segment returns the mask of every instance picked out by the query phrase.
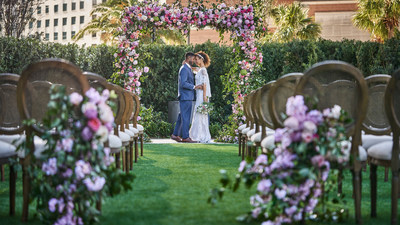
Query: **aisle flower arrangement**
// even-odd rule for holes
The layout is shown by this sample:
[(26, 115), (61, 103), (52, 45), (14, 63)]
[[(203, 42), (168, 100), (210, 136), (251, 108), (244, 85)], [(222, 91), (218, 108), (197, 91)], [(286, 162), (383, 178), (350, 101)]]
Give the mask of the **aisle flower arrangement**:
[[(108, 103), (110, 92), (105, 89), (101, 94), (91, 87), (83, 96), (75, 92), (69, 95), (66, 94), (65, 87), (59, 86), (51, 88), (51, 100), (48, 105), (48, 111), (41, 127), (45, 131), (39, 135), (46, 143), (46, 149), (39, 158), (33, 158), (29, 171), (32, 181), (31, 197), (37, 201), (37, 213), (43, 222), (57, 225), (68, 224), (89, 224), (98, 221), (99, 211), (95, 208), (96, 204), (101, 203), (102, 196), (118, 194), (122, 189), (131, 189), (130, 182), (134, 179), (133, 175), (123, 173), (114, 167), (114, 158), (111, 154), (110, 149), (104, 145), (113, 126), (114, 119), (113, 112)], [(26, 151), (26, 142), (19, 147)]]
[[(346, 135), (345, 125), (350, 122), (345, 113), (340, 107), (336, 105), (321, 112), (317, 110), (309, 110), (305, 104), (302, 96), (295, 96), (288, 99), (286, 107), (286, 118), (284, 122), (284, 127), (275, 131), (275, 147), (266, 153), (259, 156), (254, 160), (242, 161), (238, 169), (240, 173), (233, 185), (233, 190), (237, 189), (242, 181), (249, 187), (257, 183), (257, 193), (250, 198), (250, 203), (253, 209), (246, 217), (246, 219), (255, 219), (263, 221), (261, 225), (286, 224), (318, 217), (318, 211), (316, 207), (323, 197), (328, 177), (331, 172), (331, 162), (342, 165), (347, 163), (349, 152), (349, 139)], [(216, 201), (216, 196), (224, 194), (222, 189), (214, 189), (210, 200)], [(230, 185), (230, 178), (223, 172), (222, 182), (225, 188)]]

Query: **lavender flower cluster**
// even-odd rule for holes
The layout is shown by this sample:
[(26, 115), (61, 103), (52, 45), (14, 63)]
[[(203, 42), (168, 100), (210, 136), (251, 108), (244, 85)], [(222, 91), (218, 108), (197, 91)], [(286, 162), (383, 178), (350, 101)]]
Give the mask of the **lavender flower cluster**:
[[(315, 210), (322, 192), (321, 186), (328, 178), (330, 170), (330, 163), (327, 158), (336, 152), (335, 157), (343, 157), (346, 153), (345, 141), (349, 139), (344, 135), (342, 117), (344, 113), (339, 106), (335, 105), (332, 109), (327, 109), (322, 112), (308, 109), (304, 102), (303, 96), (295, 96), (288, 99), (286, 107), (287, 117), (284, 122), (284, 128), (275, 130), (275, 147), (266, 154), (262, 154), (253, 162), (242, 161), (238, 169), (242, 177), (257, 177), (259, 181), (257, 187), (257, 194), (249, 198), (253, 209), (250, 215), (254, 218), (264, 219), (263, 225), (277, 225), (305, 220)], [(328, 150), (322, 152), (323, 148)]]

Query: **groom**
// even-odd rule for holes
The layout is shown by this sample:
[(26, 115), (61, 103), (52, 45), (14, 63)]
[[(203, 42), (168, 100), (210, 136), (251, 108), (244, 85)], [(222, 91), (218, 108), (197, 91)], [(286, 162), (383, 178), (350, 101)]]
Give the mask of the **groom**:
[(195, 54), (191, 52), (187, 52), (185, 56), (185, 60), (183, 66), (179, 69), (178, 88), (178, 96), (180, 108), (180, 111), (173, 134), (172, 134), (170, 138), (178, 142), (195, 143), (189, 136), (189, 130), (190, 120), (192, 112), (192, 102), (194, 99), (195, 89), (201, 89), (204, 87), (201, 85), (194, 86), (194, 78), (193, 73), (191, 68), (194, 64)]

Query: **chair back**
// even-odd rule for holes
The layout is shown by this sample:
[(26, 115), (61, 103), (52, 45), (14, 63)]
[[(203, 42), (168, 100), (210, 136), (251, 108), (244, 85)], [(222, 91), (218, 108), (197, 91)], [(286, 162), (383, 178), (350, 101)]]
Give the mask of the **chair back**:
[(393, 134), (393, 141), (392, 156), (391, 163), (392, 171), (397, 171), (399, 167), (399, 157), (400, 151), (399, 146), (400, 124), (400, 68), (392, 76), (387, 86), (385, 94), (385, 109)]
[(120, 134), (119, 133), (118, 127), (120, 126), (120, 130), (122, 126), (123, 128), (123, 124), (125, 113), (125, 106), (126, 108), (125, 99), (123, 93), (124, 90), (119, 86), (115, 84), (110, 84), (109, 86), (110, 90), (114, 90), (114, 91), (117, 96), (118, 97), (110, 100), (113, 102), (117, 109), (114, 121), (116, 125), (114, 129), (114, 134), (116, 135)]
[(102, 89), (100, 90), (108, 89), (109, 85), (109, 84), (106, 79), (98, 74), (91, 72), (86, 72), (88, 71), (84, 72), (83, 73), (83, 74), (87, 79), (89, 83), (90, 87), (92, 87), (97, 90)]
[(249, 122), (247, 111), (247, 107), (249, 99), (249, 97), (247, 94), (244, 98), (243, 103), (243, 114), (246, 119), (245, 123), (247, 126), (247, 128), (250, 124), (250, 120)]
[(139, 97), (135, 94), (129, 91), (128, 92), (130, 96), (133, 101), (133, 110), (131, 114), (130, 119), (128, 122), (131, 121), (134, 127), (137, 128), (137, 118), (139, 114), (140, 110), (140, 101)]
[(23, 126), (22, 121), (18, 112), (17, 97), (17, 86), (20, 76), (16, 74), (6, 73), (0, 73), (0, 134), (4, 134), (9, 135), (14, 134), (18, 134), (22, 133), (24, 129)]
[(255, 91), (252, 99), (251, 108), (250, 110), (252, 111), (253, 119), (256, 126), (255, 129), (256, 129), (255, 131), (256, 133), (260, 132), (260, 126), (262, 126), (261, 121), (261, 116), (258, 109), (260, 104), (261, 92), (261, 88), (260, 88), (256, 90)]
[(273, 124), (274, 129), (281, 128), (285, 125), (283, 125), (284, 120), (282, 114), (286, 113), (286, 105), (287, 99), (294, 95), (296, 87), (300, 79), (304, 75), (301, 73), (290, 73), (283, 76), (276, 80), (275, 84), (270, 89), (268, 99), (270, 99), (270, 104), (269, 111)]
[(390, 125), (386, 115), (384, 101), (385, 93), (388, 82), (389, 83), (391, 76), (384, 74), (374, 75), (370, 76), (365, 79), (367, 83), (368, 89), (368, 97), (369, 95), (368, 106), (366, 116), (362, 124), (362, 128), (366, 134), (381, 135), (390, 135), (391, 131)]
[(246, 115), (246, 120), (249, 121), (249, 125), (250, 125), (252, 129), (255, 123), (253, 110), (252, 112), (252, 106), (254, 98), (255, 91), (253, 90), (252, 92), (247, 95), (247, 104), (245, 108), (247, 116)]
[(259, 96), (259, 101), (255, 104), (257, 104), (256, 108), (258, 111), (260, 123), (263, 128), (262, 133), (262, 138), (266, 137), (265, 127), (272, 129), (274, 128), (271, 116), (269, 110), (269, 109), (271, 105), (271, 100), (267, 97), (269, 97), (269, 92), (274, 84), (276, 82), (274, 81), (270, 81), (261, 88)]
[[(19, 111), (22, 119), (35, 119), (40, 124), (46, 113), (47, 109), (47, 105), (50, 99), (49, 89), (53, 85), (62, 85), (66, 87), (67, 94), (71, 94), (73, 92), (77, 92), (83, 95), (89, 88), (89, 84), (87, 80), (83, 75), (81, 70), (78, 67), (67, 61), (62, 59), (46, 59), (29, 65), (24, 69), (18, 82), (17, 89), (17, 99)], [(39, 126), (37, 124), (32, 126), (32, 128), (40, 132)]]

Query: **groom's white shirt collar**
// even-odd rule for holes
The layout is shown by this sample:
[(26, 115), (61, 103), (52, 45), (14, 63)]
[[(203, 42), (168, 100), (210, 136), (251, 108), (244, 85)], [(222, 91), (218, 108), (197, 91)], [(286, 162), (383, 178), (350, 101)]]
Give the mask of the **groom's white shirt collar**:
[(188, 63), (185, 63), (191, 70), (192, 68)]

